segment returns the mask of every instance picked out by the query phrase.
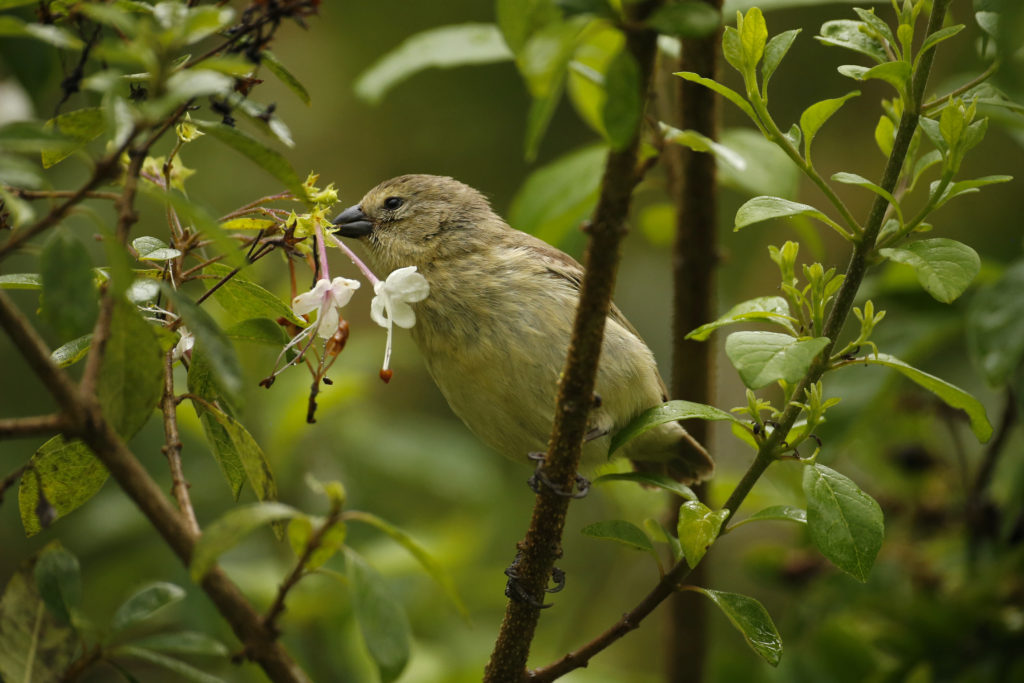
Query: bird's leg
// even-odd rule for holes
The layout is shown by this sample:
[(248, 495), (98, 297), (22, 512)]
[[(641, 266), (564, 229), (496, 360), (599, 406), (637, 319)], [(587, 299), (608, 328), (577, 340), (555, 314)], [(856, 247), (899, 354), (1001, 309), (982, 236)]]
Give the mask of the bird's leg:
[[(523, 549), (519, 548), (513, 562), (504, 572), (508, 578), (504, 594), (510, 599), (529, 604), (534, 607), (540, 609), (550, 608), (552, 604), (537, 600), (525, 590), (521, 583), (522, 577), (518, 571)], [(564, 589), (566, 582), (566, 575), (564, 571), (556, 567), (552, 567), (551, 577), (555, 585), (544, 589), (548, 593), (557, 593)], [(560, 548), (557, 554), (561, 556)]]
[(590, 481), (581, 475), (576, 474), (573, 487), (567, 491), (553, 483), (543, 470), (546, 454), (542, 452), (530, 452), (526, 456), (537, 463), (533, 475), (527, 480), (527, 484), (534, 493), (540, 493), (540, 488), (542, 484), (561, 497), (584, 498), (588, 493), (591, 485)]

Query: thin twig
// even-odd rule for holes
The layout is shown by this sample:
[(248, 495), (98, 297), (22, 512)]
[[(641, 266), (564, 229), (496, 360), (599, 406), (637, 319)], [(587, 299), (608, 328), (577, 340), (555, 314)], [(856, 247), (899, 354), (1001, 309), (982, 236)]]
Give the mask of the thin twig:
[(176, 408), (178, 403), (174, 395), (173, 358), (173, 350), (165, 354), (164, 371), (164, 386), (161, 401), (165, 435), (165, 444), (162, 449), (167, 458), (172, 477), (172, 492), (185, 523), (196, 536), (201, 532), (189, 495), (189, 485), (184, 474), (181, 456), (182, 445), (179, 434)]
[(78, 195), (79, 191), (73, 190), (30, 190), (10, 187), (9, 189), (15, 196), (29, 200), (64, 198), (74, 197), (77, 195), (85, 199), (99, 199), (116, 201), (121, 196), (119, 192), (97, 191), (88, 191)]
[(35, 416), (5, 419), (0, 419), (0, 438), (12, 438), (64, 432), (69, 428), (66, 418), (61, 414), (54, 414), (50, 415)]

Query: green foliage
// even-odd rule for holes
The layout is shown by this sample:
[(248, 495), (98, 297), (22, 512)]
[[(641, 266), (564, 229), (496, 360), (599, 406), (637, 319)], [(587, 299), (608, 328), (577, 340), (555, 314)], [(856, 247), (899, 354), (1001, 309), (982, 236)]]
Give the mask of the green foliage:
[(750, 647), (760, 656), (773, 666), (778, 666), (782, 653), (782, 641), (770, 616), (763, 606), (756, 600), (744, 595), (695, 587), (690, 589), (705, 595), (717, 605), (733, 625), (744, 637)]
[(815, 357), (830, 341), (824, 337), (798, 339), (789, 335), (769, 332), (736, 332), (729, 335), (725, 345), (726, 355), (737, 370), (745, 385), (753, 389), (758, 389), (779, 381), (793, 383), (799, 381), (807, 372)]
[(737, 420), (733, 415), (711, 406), (680, 400), (673, 400), (647, 410), (639, 415), (628, 425), (613, 436), (609, 451), (609, 457), (623, 445), (658, 425), (673, 421), (689, 419), (718, 420)]
[(625, 520), (607, 520), (609, 521), (596, 522), (582, 528), (581, 533), (586, 536), (614, 541), (635, 549), (648, 552), (654, 552), (654, 547), (650, 539), (644, 531), (632, 523)]
[(134, 593), (121, 604), (114, 615), (112, 625), (115, 630), (120, 630), (129, 628), (149, 618), (158, 611), (167, 606), (181, 601), (185, 596), (185, 591), (179, 586), (166, 582), (156, 582), (140, 589)]
[(214, 565), (218, 557), (241, 541), (246, 536), (260, 527), (274, 522), (301, 516), (300, 512), (293, 507), (276, 502), (260, 502), (241, 506), (231, 509), (221, 517), (207, 526), (195, 547), (189, 569), (192, 580), (198, 583)]
[(967, 336), (972, 359), (991, 385), (1005, 384), (1019, 367), (1024, 356), (1024, 297), (1019, 296), (1024, 289), (1024, 263), (1018, 262), (1010, 266), (998, 281), (978, 292), (970, 306), (967, 322)]
[(388, 590), (379, 574), (370, 567), (363, 558), (353, 551), (346, 549), (347, 575), (352, 587), (353, 608), (368, 650), (378, 668), (381, 680), (387, 682), (396, 680), (408, 662), (410, 652), (410, 625), (404, 611)]
[(591, 483), (597, 484), (615, 481), (626, 481), (639, 483), (646, 486), (660, 488), (676, 494), (687, 500), (696, 501), (698, 496), (687, 486), (666, 475), (657, 473), (637, 472), (624, 472), (601, 475)]
[(882, 544), (884, 533), (883, 513), (877, 502), (857, 487), (849, 478), (823, 465), (812, 463), (805, 467), (803, 477), (803, 490), (807, 498), (807, 525), (810, 536), (816, 547), (836, 566), (862, 582), (866, 581)]
[(40, 273), (42, 284), (43, 315), (61, 338), (70, 338), (82, 335), (92, 329), (98, 312), (94, 280), (93, 265), (83, 244), (64, 232), (58, 231), (48, 240), (40, 258)]
[(679, 539), (684, 557), (691, 568), (695, 568), (719, 534), (723, 525), (730, 515), (730, 511), (724, 509), (712, 510), (699, 501), (687, 501), (680, 507), (677, 528), (677, 535)]

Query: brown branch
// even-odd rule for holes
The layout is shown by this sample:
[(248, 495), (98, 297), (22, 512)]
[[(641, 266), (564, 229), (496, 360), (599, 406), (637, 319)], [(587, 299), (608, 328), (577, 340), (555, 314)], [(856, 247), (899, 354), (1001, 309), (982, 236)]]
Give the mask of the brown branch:
[[(60, 198), (68, 198), (75, 197), (79, 191), (69, 190), (30, 190), (11, 187), (10, 190), (15, 196), (29, 200)], [(80, 195), (84, 199), (102, 199), (115, 201), (120, 198), (121, 194), (116, 192), (96, 191), (87, 191)]]
[(285, 604), (286, 598), (291, 589), (307, 574), (307, 565), (314, 552), (321, 546), (325, 534), (338, 523), (342, 512), (340, 503), (332, 503), (332, 507), (327, 517), (321, 525), (310, 537), (302, 554), (297, 560), (294, 568), (280, 585), (275, 598), (262, 621), (269, 631), (277, 633), (276, 621), (285, 610)]
[(50, 434), (66, 431), (69, 426), (66, 419), (60, 414), (4, 419), (0, 419), (0, 438), (14, 438), (28, 436)]
[[(639, 176), (637, 170), (639, 135), (638, 130), (624, 149), (609, 153), (597, 206), (588, 230), (590, 236), (584, 258), (585, 272), (566, 365), (560, 380), (552, 433), (543, 467), (548, 479), (563, 490), (571, 490), (575, 480), (589, 409), (592, 403), (595, 378), (606, 319), (609, 309), (632, 193)], [(519, 681), (523, 678), (530, 646), (540, 614), (540, 606), (553, 565), (560, 553), (560, 542), (569, 500), (546, 487), (540, 487), (527, 535), (519, 545), (520, 553), (516, 567), (520, 588), (534, 600), (511, 599), (483, 679), (489, 683)], [(656, 33), (646, 28), (629, 28), (626, 32), (626, 47), (636, 60), (641, 74), (639, 87), (645, 101), (656, 52)], [(645, 2), (626, 6), (637, 27), (657, 3)]]
[[(676, 230), (672, 253), (674, 300), (672, 328), (673, 345), (671, 390), (673, 398), (713, 404), (714, 343), (685, 339), (690, 331), (715, 318), (715, 274), (718, 264), (717, 224), (718, 192), (715, 156), (673, 144), (667, 150), (666, 157), (672, 201), (676, 209)], [(694, 592), (675, 592), (669, 600), (664, 645), (666, 681), (703, 681), (708, 646), (707, 625), (708, 603)], [(677, 128), (694, 130), (710, 139), (718, 139), (718, 106), (714, 91), (695, 83), (674, 77), (675, 108), (679, 112)], [(682, 52), (677, 71), (690, 71), (713, 80), (717, 75), (717, 56), (722, 34), (718, 32), (702, 39), (682, 40)], [(709, 446), (709, 422), (693, 419), (686, 427), (698, 442)], [(698, 564), (689, 577), (690, 582), (706, 586), (708, 563)], [(675, 529), (682, 498), (672, 496), (668, 512), (670, 529)], [(700, 484), (693, 489), (702, 500), (706, 497), (708, 485)], [(703, 0), (720, 12), (723, 0)]]
[(200, 529), (189, 495), (189, 485), (184, 474), (181, 456), (182, 445), (178, 429), (177, 412), (177, 401), (174, 392), (173, 363), (173, 350), (165, 354), (164, 373), (164, 385), (161, 403), (165, 435), (165, 444), (162, 449), (167, 458), (172, 477), (172, 492), (185, 523), (194, 535), (199, 535)]
[[(0, 327), (4, 328), (28, 363), (67, 414), (75, 433), (95, 454), (129, 497), (148, 519), (186, 567), (190, 562), (197, 537), (105, 418), (95, 397), (81, 393), (65, 374), (52, 363), (46, 345), (6, 294), (0, 290)], [(264, 626), (261, 618), (234, 584), (217, 566), (202, 579), (201, 586), (245, 646), (247, 656), (261, 666), (272, 681), (307, 682), (308, 677)]]

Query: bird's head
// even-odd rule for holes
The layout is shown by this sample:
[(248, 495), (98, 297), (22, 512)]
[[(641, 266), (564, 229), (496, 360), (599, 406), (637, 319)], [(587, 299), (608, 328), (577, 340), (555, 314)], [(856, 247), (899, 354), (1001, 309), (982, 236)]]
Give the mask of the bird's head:
[(508, 229), (492, 211), (488, 201), (481, 193), (465, 184), (448, 177), (418, 174), (400, 176), (383, 182), (368, 192), (357, 205), (348, 208), (333, 219), (336, 233), (344, 237), (357, 238), (366, 246), (371, 261), (385, 273), (403, 266), (416, 265), (422, 270), (435, 261), (453, 258), (479, 248), (493, 230)]

